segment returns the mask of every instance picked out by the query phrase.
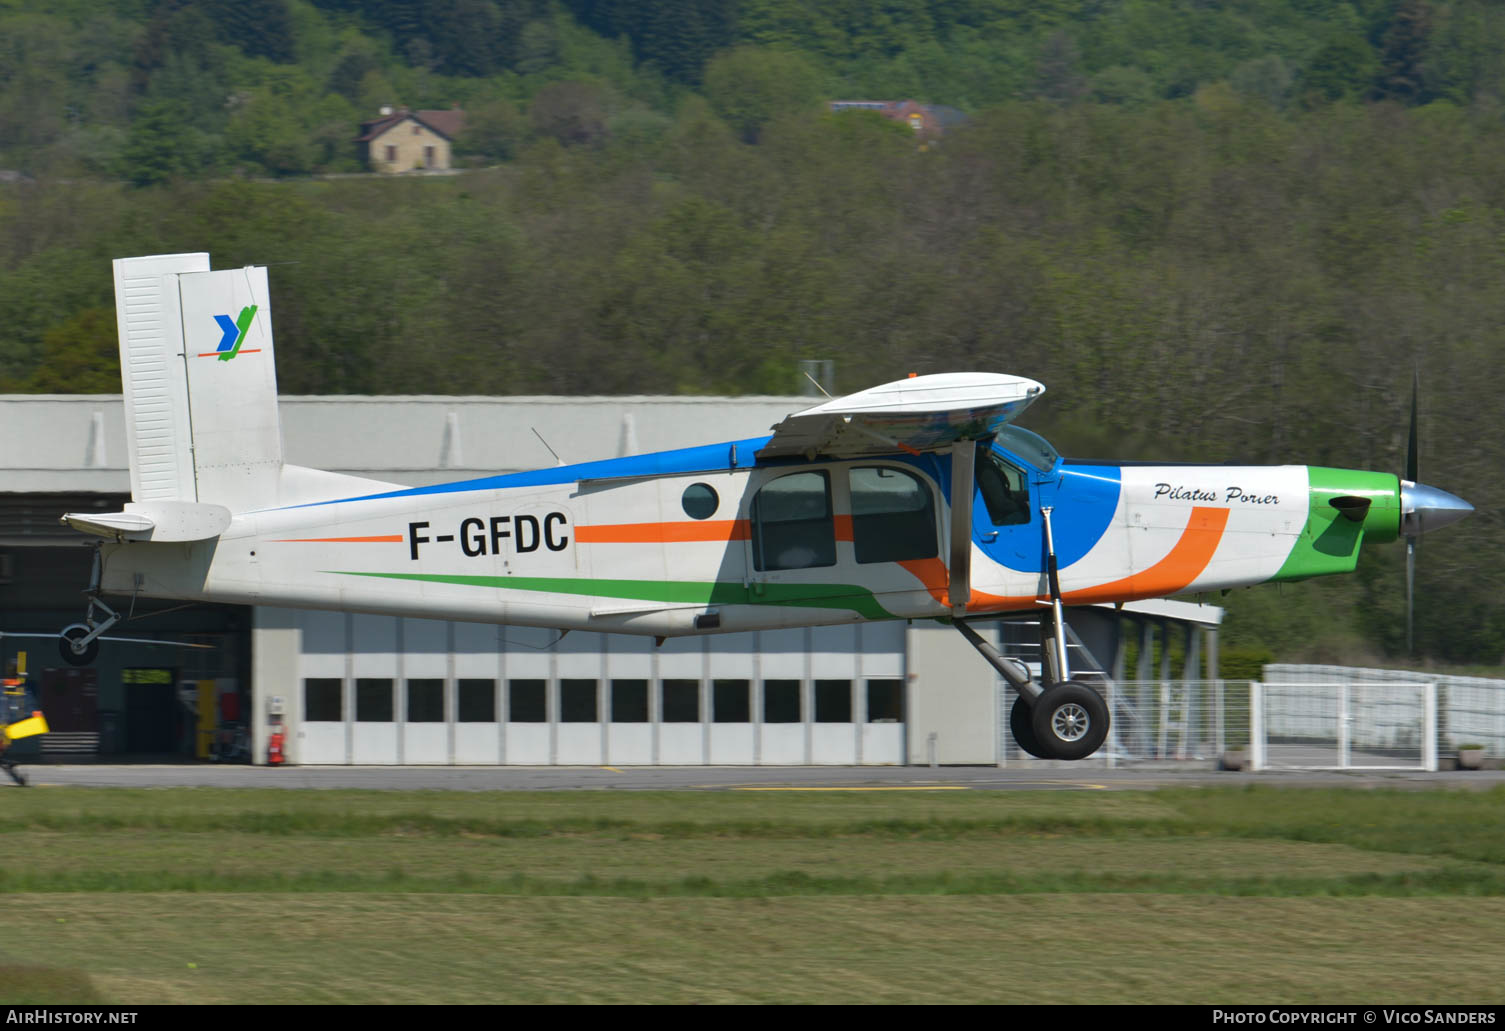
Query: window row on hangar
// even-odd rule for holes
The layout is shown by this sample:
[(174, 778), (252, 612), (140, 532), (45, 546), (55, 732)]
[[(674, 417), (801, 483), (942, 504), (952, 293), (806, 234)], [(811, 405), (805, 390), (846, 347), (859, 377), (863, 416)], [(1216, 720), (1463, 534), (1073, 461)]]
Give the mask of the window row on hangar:
[(545, 723), (554, 720), (566, 723), (802, 723), (835, 723), (868, 722), (899, 722), (904, 718), (903, 680), (899, 678), (869, 678), (856, 694), (853, 680), (830, 678), (808, 682), (787, 678), (763, 680), (757, 688), (747, 679), (717, 679), (708, 683), (689, 678), (669, 678), (654, 683), (642, 678), (613, 678), (605, 683), (589, 678), (564, 678), (554, 684), (543, 678), (513, 678), (503, 683), (492, 678), (460, 678), (451, 685), (443, 678), (409, 678), (400, 685), (391, 677), (359, 677), (352, 686), (340, 677), (315, 677), (303, 681), (303, 719), (308, 722), (437, 723)]

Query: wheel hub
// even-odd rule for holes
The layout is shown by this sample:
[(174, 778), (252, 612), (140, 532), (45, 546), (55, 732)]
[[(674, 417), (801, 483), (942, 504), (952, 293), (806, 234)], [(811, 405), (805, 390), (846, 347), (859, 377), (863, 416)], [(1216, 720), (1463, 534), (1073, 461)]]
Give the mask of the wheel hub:
[(1060, 706), (1051, 716), (1051, 725), (1054, 735), (1062, 741), (1075, 742), (1082, 739), (1090, 729), (1090, 717), (1084, 706), (1074, 702), (1069, 702)]

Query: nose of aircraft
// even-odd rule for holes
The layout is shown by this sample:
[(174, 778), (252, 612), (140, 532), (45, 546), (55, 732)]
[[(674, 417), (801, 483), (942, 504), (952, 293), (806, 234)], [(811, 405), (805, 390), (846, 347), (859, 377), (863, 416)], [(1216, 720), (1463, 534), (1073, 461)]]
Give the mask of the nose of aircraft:
[(1451, 494), (1436, 488), (1402, 479), (1401, 484), (1401, 532), (1403, 536), (1414, 538), (1422, 533), (1450, 524), (1473, 512), (1474, 508), (1471, 504)]

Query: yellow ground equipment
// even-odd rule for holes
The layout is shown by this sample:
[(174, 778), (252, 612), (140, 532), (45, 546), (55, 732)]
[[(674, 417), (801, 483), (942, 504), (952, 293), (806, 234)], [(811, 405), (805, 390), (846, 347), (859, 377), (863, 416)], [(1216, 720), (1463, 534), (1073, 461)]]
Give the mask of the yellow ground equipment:
[(31, 707), (26, 686), (26, 652), (19, 652), (15, 669), (0, 682), (0, 746), (0, 766), (18, 785), (25, 786), (28, 782), (18, 769), (16, 761), (8, 757), (6, 753), (13, 742), (25, 738), (47, 733), (49, 728), (42, 712)]

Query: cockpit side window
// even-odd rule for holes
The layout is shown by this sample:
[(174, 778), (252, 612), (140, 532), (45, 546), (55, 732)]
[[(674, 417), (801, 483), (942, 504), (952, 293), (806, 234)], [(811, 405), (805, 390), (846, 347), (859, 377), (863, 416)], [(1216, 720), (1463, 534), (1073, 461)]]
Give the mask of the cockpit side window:
[(1029, 524), (1031, 518), (1027, 480), (1022, 470), (1015, 468), (985, 444), (979, 446), (974, 476), (993, 526)]
[(752, 503), (752, 539), (755, 569), (759, 571), (799, 569), (834, 565), (836, 560), (834, 520), (828, 474), (824, 470), (795, 473), (772, 480), (759, 490)]

